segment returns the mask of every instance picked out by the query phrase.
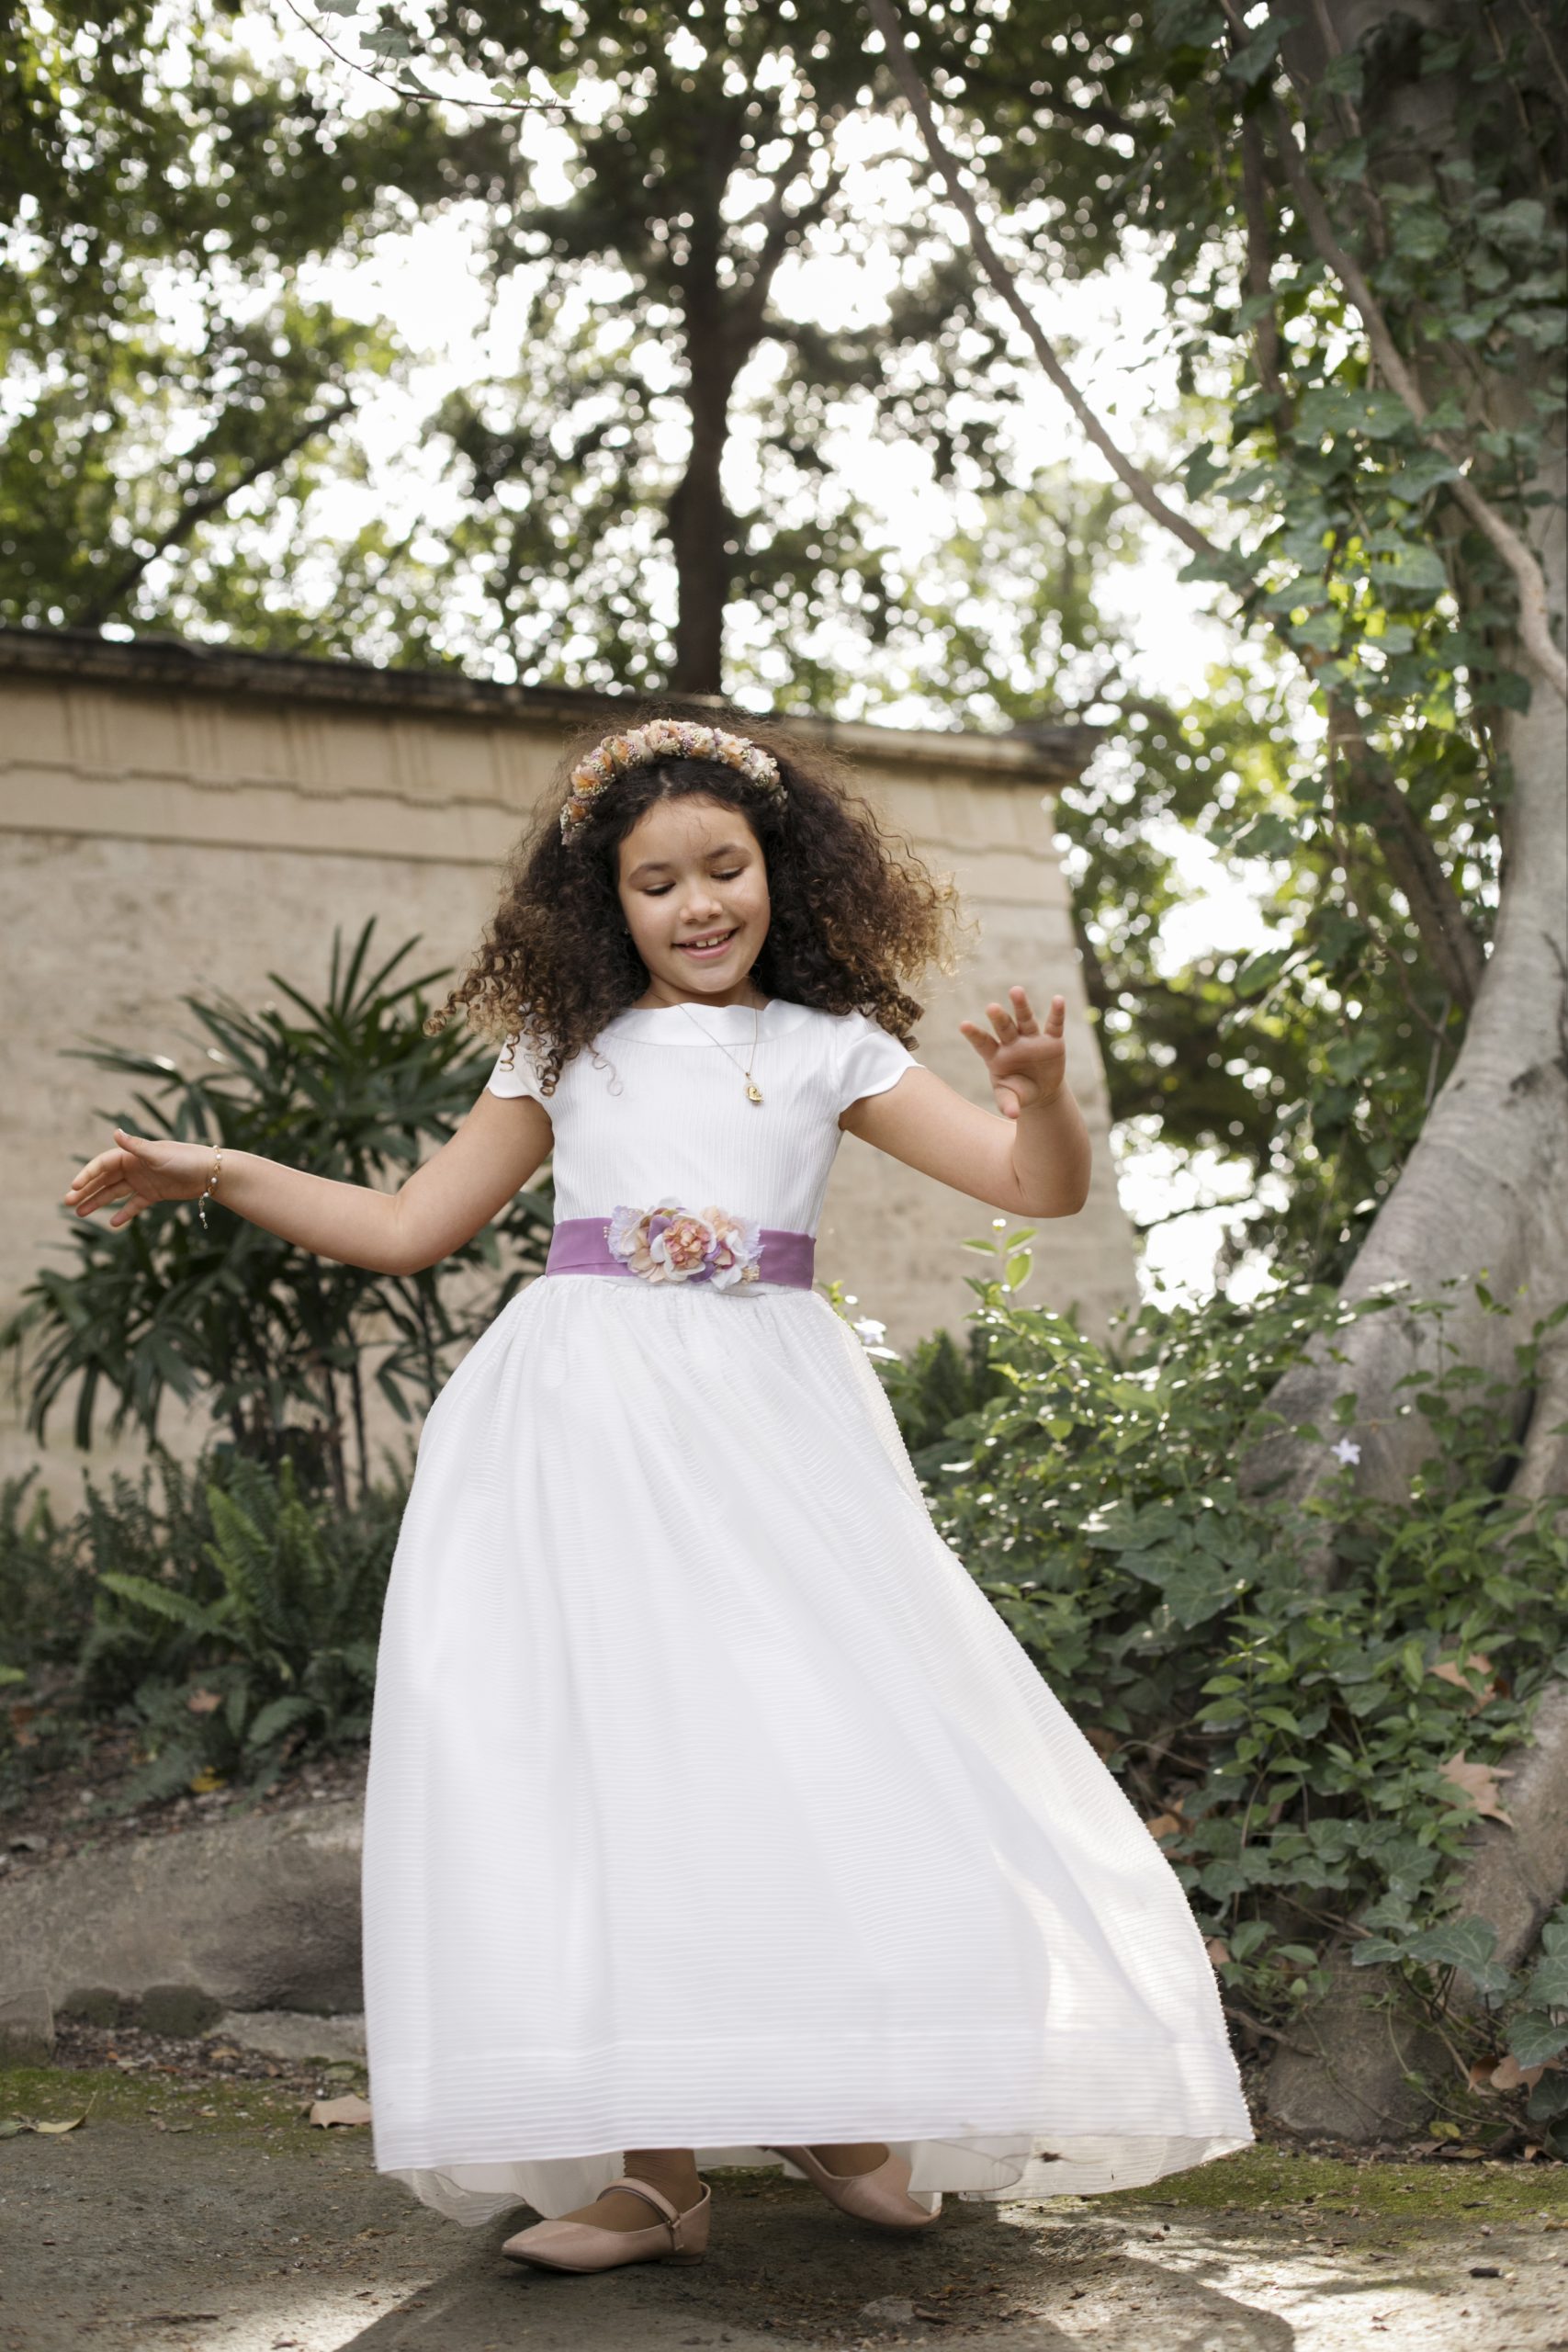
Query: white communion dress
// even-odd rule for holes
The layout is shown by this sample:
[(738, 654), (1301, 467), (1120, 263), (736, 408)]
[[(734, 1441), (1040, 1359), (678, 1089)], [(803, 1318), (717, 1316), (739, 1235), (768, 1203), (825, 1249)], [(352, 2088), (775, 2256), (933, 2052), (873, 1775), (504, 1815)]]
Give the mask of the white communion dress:
[[(542, 1275), (519, 1291), (457, 1367), (426, 1418), (387, 1592), (374, 1704), (363, 1866), (367, 2019), (375, 2164), (454, 2221), (475, 2225), (523, 2203), (549, 2218), (590, 2201), (620, 2174), (627, 2148), (693, 2147), (700, 2166), (787, 2165), (776, 2145), (886, 2142), (911, 2158), (911, 2195), (934, 2211), (942, 2192), (1025, 2199), (1137, 2185), (1244, 2145), (1252, 2135), (1209, 1961), (1179, 1881), (1114, 1779), (937, 1530), (863, 1344), (819, 1291), (760, 1282), (731, 1287), (582, 1272)], [(734, 1005), (631, 1009), (567, 1064), (548, 1109), (558, 1220), (676, 1200), (814, 1234), (847, 1104), (897, 1084), (915, 1058), (874, 1023), (773, 998), (760, 1013)], [(544, 1100), (522, 1045), (499, 1057), (491, 1091)], [(765, 1099), (747, 1100), (748, 1059)]]

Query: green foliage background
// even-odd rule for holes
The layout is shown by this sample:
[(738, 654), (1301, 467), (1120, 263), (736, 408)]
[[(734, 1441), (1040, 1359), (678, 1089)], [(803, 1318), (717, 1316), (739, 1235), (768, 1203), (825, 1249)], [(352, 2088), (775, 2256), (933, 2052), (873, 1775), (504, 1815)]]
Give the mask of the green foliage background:
[[(1497, 1962), (1494, 1928), (1454, 1908), (1475, 1800), (1447, 1767), (1501, 1765), (1527, 1736), (1540, 1693), (1568, 1672), (1568, 1496), (1529, 1506), (1503, 1492), (1515, 1457), (1500, 1393), (1444, 1340), (1455, 1291), (1396, 1302), (1428, 1326), (1437, 1372), (1412, 1381), (1395, 1410), (1427, 1415), (1438, 1449), (1404, 1501), (1381, 1502), (1353, 1490), (1358, 1399), (1347, 1392), (1334, 1430), (1302, 1430), (1308, 1442), (1346, 1445), (1347, 1467), (1304, 1510), (1237, 1488), (1236, 1465), (1273, 1422), (1267, 1393), (1309, 1342), (1396, 1304), (1393, 1292), (1344, 1307), (1328, 1285), (1284, 1284), (1252, 1305), (1144, 1306), (1104, 1349), (1084, 1340), (1069, 1319), (1025, 1304), (1030, 1230), (970, 1247), (994, 1254), (961, 1353), (946, 1334), (881, 1370), (940, 1530), (1160, 1837), (1213, 1951), (1237, 2030), (1258, 2048), (1325, 1986), (1328, 1951), (1349, 1937), (1357, 1963), (1391, 1962), (1456, 2055), (1453, 2102), (1470, 2060), (1505, 2045), (1529, 2068), (1568, 2052), (1568, 1903), (1520, 1968)], [(1533, 2086), (1529, 2117), (1567, 2143), (1562, 2075)], [(1348, 1574), (1332, 1590), (1314, 1581), (1309, 1564), (1327, 1521)], [(1564, 1304), (1516, 1350), (1521, 1377), (1568, 1309)]]
[[(158, 14), (134, 0), (107, 15), (23, 7), (0, 100), (10, 205), (6, 437), (0, 456), (0, 614), (17, 622), (170, 628), (246, 646), (466, 664), (546, 682), (655, 686), (669, 673), (682, 586), (674, 528), (705, 434), (722, 442), (723, 514), (705, 535), (728, 614), (728, 686), (753, 699), (992, 728), (1084, 722), (1104, 729), (1100, 756), (1058, 803), (1089, 992), (1120, 1134), (1169, 1148), (1196, 1197), (1234, 1203), (1220, 1280), (1254, 1251), (1283, 1276), (1335, 1281), (1351, 1263), (1463, 1041), (1469, 989), (1441, 949), (1445, 933), (1472, 972), (1495, 925), (1510, 783), (1501, 730), (1521, 702), (1511, 580), (1453, 497), (1460, 472), (1528, 529), (1562, 400), (1566, 11), (1438, 7), (1428, 22), (1369, 10), (1325, 66), (1287, 9), (1252, 16), (1244, 37), (1210, 0), (1125, 9), (1027, 0), (984, 11), (935, 0), (906, 21), (953, 138), (982, 175), (1027, 292), (1150, 267), (1166, 303), (1150, 356), (1174, 372), (1175, 401), (1113, 427), (1215, 545), (1211, 587), (1234, 650), (1177, 700), (1151, 693), (1124, 575), (1151, 530), (1121, 492), (1039, 456), (1021, 424), (1046, 397), (1032, 364), (973, 271), (854, 11), (679, 1), (630, 13), (575, 0), (547, 11), (334, 6), (320, 23), (383, 83), (379, 94), (293, 27), (287, 65), (257, 63), (248, 17), (200, 0)], [(387, 229), (461, 219), (501, 336), (493, 368), (446, 396), (419, 438), (444, 474), (438, 496), (380, 498), (356, 413), (412, 361), (386, 323), (358, 326), (312, 294), (319, 262), (369, 257)], [(1285, 130), (1303, 139), (1333, 232), (1361, 267), (1431, 401), (1423, 422), (1381, 383), (1358, 318), (1289, 184)], [(865, 431), (917, 457), (953, 527), (917, 562), (901, 554), (835, 451)], [(1202, 947), (1173, 968), (1159, 944), (1193, 889), (1194, 851), (1244, 883), (1272, 935), (1252, 956)], [(795, 261), (846, 269), (858, 290), (850, 323), (817, 315)], [(418, 89), (528, 96), (536, 116), (437, 104)], [(568, 195), (538, 160), (537, 121), (562, 144)], [(868, 127), (885, 141), (880, 179), (855, 176)], [(362, 492), (355, 528), (333, 522), (332, 488)], [(698, 375), (717, 367), (725, 396), (702, 423)]]

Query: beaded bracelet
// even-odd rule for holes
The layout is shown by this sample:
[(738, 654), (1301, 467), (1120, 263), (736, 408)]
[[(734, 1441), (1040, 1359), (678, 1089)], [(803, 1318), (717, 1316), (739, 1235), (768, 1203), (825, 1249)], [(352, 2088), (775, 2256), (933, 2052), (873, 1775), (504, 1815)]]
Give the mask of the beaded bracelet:
[(221, 1168), (222, 1148), (214, 1148), (214, 1163), (202, 1193), (198, 1197), (198, 1214), (203, 1228), (207, 1229), (207, 1200), (209, 1194), (215, 1198)]

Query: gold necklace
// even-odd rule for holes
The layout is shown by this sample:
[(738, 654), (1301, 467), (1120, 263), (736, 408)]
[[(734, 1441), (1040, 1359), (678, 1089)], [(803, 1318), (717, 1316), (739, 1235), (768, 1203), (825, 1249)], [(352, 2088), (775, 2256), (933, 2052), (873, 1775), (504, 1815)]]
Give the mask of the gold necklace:
[[(761, 1104), (764, 1099), (761, 1091), (753, 1079), (750, 1065), (756, 1052), (760, 1024), (761, 1005), (754, 1007), (754, 1033), (752, 1048), (744, 1072), (747, 1099), (753, 1103)], [(702, 1032), (709, 1045), (716, 1044), (733, 1062), (733, 1057), (719, 1040), (706, 1037), (706, 1032)], [(701, 1024), (696, 1023), (683, 1002), (680, 1007), (701, 1031)]]

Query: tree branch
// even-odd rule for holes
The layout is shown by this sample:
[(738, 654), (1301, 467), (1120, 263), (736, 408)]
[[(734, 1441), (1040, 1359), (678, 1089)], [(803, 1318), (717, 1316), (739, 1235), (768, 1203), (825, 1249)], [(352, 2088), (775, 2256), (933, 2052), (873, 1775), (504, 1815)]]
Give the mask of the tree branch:
[(333, 44), (316, 21), (306, 16), (294, 0), (284, 1), (299, 24), (338, 62), (390, 94), (404, 98), (411, 97), (501, 114), (516, 114), (525, 111), (549, 111), (570, 120), (571, 112), (558, 100), (515, 99), (508, 100), (466, 98), (432, 90), (419, 82), (412, 67), (405, 67), (406, 80), (393, 81), (352, 57)]
[(1565, 99), (1568, 99), (1568, 78), (1552, 45), (1549, 30), (1528, 0), (1519, 0), (1521, 10), (1536, 34), (1554, 78)]
[(185, 507), (174, 525), (142, 554), (135, 558), (79, 616), (78, 626), (98, 628), (158, 558), (188, 537), (201, 521), (228, 503), (234, 496), (302, 448), (319, 432), (328, 428), (354, 408), (354, 401), (344, 397), (336, 407), (308, 420), (284, 447), (262, 455), (235, 480), (220, 488), (215, 487)]
[(749, 356), (762, 331), (762, 323), (776, 271), (788, 250), (825, 214), (842, 184), (845, 173), (839, 166), (830, 166), (823, 186), (793, 213), (786, 209), (786, 191), (808, 146), (803, 136), (794, 142), (784, 165), (775, 176), (768, 197), (749, 217), (763, 224), (763, 240), (755, 255), (750, 277), (730, 304), (731, 317), (739, 330), (735, 337), (743, 356)]
[(1484, 966), (1484, 956), (1427, 831), (1416, 814), (1389, 765), (1368, 741), (1353, 706), (1340, 696), (1327, 693), (1330, 750), (1337, 753), (1357, 787), (1374, 804), (1370, 826), (1382, 845), (1392, 878), (1403, 891), (1442, 987), (1467, 1011), (1473, 1005)]
[(1251, 298), (1267, 300), (1268, 307), (1260, 311), (1254, 332), (1254, 352), (1258, 379), (1265, 390), (1286, 409), (1290, 403), (1280, 368), (1280, 336), (1272, 293), (1272, 257), (1269, 235), (1268, 194), (1261, 134), (1254, 116), (1244, 117), (1242, 130), (1242, 179), (1247, 243), (1247, 285)]
[(865, 0), (867, 12), (883, 39), (890, 69), (914, 114), (944, 190), (965, 221), (973, 250), (985, 274), (1027, 337), (1048, 379), (1062, 396), (1091, 442), (1141, 507), (1177, 537), (1192, 552), (1224, 563), (1221, 550), (1196, 525), (1168, 504), (1146, 472), (1123, 453), (1066, 372), (1037, 319), (1020, 293), (1014, 277), (995, 250), (956, 162), (943, 142), (925, 85), (917, 69), (892, 0)]
[[(1350, 705), (1329, 695), (1330, 727), (1348, 767), (1380, 813), (1371, 821), (1443, 984), (1466, 1006), (1473, 1001), (1483, 955), (1431, 842), (1386, 763), (1375, 755)], [(1094, 442), (1143, 507), (1190, 548), (1229, 571), (1228, 560), (1206, 535), (1166, 503), (1147, 476), (1121, 452), (1066, 373), (1008, 268), (994, 249), (935, 121), (934, 109), (908, 48), (893, 0), (865, 0), (868, 13), (881, 33), (894, 74), (917, 117), (931, 157), (969, 230), (973, 249), (989, 278), (1026, 333), (1043, 365)], [(1248, 282), (1264, 232), (1262, 215), (1248, 206)], [(1313, 675), (1323, 658), (1290, 649)], [(1269, 266), (1266, 250), (1260, 254), (1266, 277)]]
[[(1334, 272), (1360, 317), (1372, 356), (1386, 385), (1401, 399), (1431, 446), (1460, 466), (1470, 463), (1447, 435), (1429, 428), (1427, 402), (1360, 266), (1338, 238), (1325, 205), (1296, 142), (1293, 127), (1275, 93), (1269, 97), (1279, 156), (1313, 244)], [(1540, 673), (1563, 701), (1568, 702), (1568, 661), (1551, 637), (1549, 592), (1541, 565), (1528, 544), (1462, 470), (1447, 487), (1456, 502), (1497, 550), (1514, 576), (1518, 597), (1520, 642)], [(1220, 0), (1228, 21), (1239, 34), (1247, 30), (1236, 0)], [(867, 0), (874, 14), (887, 0)]]
[[(1468, 1011), (1472, 1004), (1484, 962), (1458, 895), (1393, 773), (1369, 742), (1352, 702), (1327, 693), (1330, 759), (1337, 753), (1375, 811), (1371, 822), (1393, 879), (1402, 890), (1440, 984)], [(1242, 177), (1247, 240), (1247, 284), (1252, 297), (1271, 296), (1273, 266), (1262, 141), (1255, 115), (1244, 118)], [(1271, 301), (1259, 314), (1254, 333), (1255, 363), (1260, 383), (1287, 408), (1290, 397), (1279, 369), (1280, 342)], [(1312, 673), (1327, 657), (1299, 653)]]

